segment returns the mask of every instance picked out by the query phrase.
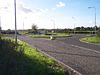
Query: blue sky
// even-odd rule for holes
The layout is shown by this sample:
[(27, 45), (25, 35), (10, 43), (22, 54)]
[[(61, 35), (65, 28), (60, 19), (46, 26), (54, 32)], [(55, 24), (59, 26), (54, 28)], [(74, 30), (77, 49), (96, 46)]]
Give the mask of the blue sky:
[[(97, 26), (100, 26), (100, 14), (99, 16), (100, 10), (99, 11), (100, 7), (100, 0), (17, 0), (17, 28), (20, 29), (27, 29), (31, 28), (32, 23), (33, 24), (35, 24), (39, 27), (37, 28), (45, 28), (50, 29), (54, 28), (54, 24), (55, 24), (55, 28), (72, 28), (80, 26), (89, 27), (89, 26), (92, 27), (94, 26), (94, 10), (93, 8), (89, 9), (87, 8), (90, 7), (94, 7), (96, 8), (97, 20)], [(15, 0), (0, 0), (0, 9), (1, 13), (0, 11), (1, 17), (1, 25), (3, 29), (14, 29), (14, 13), (13, 8), (14, 10), (13, 1)], [(23, 28), (23, 24), (24, 22), (24, 26)], [(4, 8), (7, 7), (6, 9)]]

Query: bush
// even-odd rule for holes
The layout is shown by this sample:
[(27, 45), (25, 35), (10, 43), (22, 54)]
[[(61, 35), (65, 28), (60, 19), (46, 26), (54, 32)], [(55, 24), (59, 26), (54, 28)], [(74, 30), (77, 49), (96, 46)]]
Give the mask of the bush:
[(0, 35), (0, 41), (1, 39), (1, 33)]
[(99, 36), (100, 38), (100, 27), (97, 31), (97, 36)]
[(53, 59), (48, 57), (37, 51), (37, 49), (33, 49), (32, 47), (27, 44), (23, 43), (25, 42), (18, 41), (18, 42), (17, 46), (13, 40), (11, 40), (5, 39), (7, 40), (2, 39), (1, 41), (0, 50), (0, 75), (68, 75), (70, 74), (66, 71), (65, 71), (63, 67), (60, 67), (62, 66), (53, 60)]

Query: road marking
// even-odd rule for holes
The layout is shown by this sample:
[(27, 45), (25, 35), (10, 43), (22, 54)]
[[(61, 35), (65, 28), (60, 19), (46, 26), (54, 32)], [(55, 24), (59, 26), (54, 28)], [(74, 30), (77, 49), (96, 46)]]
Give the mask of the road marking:
[(84, 49), (90, 51), (98, 53), (100, 53), (100, 51), (98, 51), (87, 48), (75, 45), (70, 45), (72, 46)]
[(18, 39), (20, 41), (22, 41), (26, 43), (32, 47), (36, 48), (38, 51), (51, 58), (57, 62), (63, 65), (68, 68), (70, 75), (73, 75), (71, 74), (76, 75), (83, 75), (81, 73), (67, 65), (54, 57), (50, 55), (43, 51), (35, 45), (30, 44), (22, 40)]
[[(95, 52), (100, 54), (100, 51), (96, 51), (97, 50), (89, 49), (89, 48), (81, 47), (82, 46), (72, 45), (72, 44), (68, 44), (74, 47), (81, 48), (89, 51)], [(63, 44), (66, 44), (66, 43), (62, 42)], [(61, 41), (60, 41), (61, 42)]]
[[(54, 57), (41, 50), (41, 49), (36, 47), (38, 51), (49, 57), (53, 59), (57, 62), (62, 64), (63, 65), (68, 68), (69, 71), (70, 69), (71, 74), (76, 75), (83, 75), (81, 73), (67, 65)], [(32, 45), (31, 44), (31, 46), (32, 46)]]
[(95, 45), (99, 45), (100, 47), (100, 44), (98, 44), (87, 42), (80, 40), (79, 41), (81, 42), (90, 44)]

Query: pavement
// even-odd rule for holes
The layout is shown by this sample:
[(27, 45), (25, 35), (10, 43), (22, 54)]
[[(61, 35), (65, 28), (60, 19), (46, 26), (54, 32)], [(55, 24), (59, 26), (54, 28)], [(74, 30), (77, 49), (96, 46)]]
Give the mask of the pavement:
[(63, 38), (59, 38), (55, 40), (51, 40), (44, 38), (31, 38), (27, 36), (23, 35), (22, 36), (18, 36), (19, 39), (27, 43), (33, 47), (37, 47), (37, 48), (53, 57), (67, 65), (71, 67), (82, 74), (83, 75), (100, 75), (100, 46), (98, 45), (91, 44), (82, 42), (79, 41), (79, 38), (84, 37), (80, 35), (80, 36), (78, 35), (70, 37)]

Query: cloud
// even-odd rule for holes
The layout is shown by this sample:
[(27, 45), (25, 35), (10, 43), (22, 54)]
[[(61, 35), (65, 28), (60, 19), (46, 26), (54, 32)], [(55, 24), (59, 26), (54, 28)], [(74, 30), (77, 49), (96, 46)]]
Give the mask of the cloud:
[(33, 11), (31, 9), (26, 7), (21, 4), (19, 7), (19, 9), (25, 13), (29, 13)]
[(50, 10), (48, 9), (46, 9), (37, 8), (33, 9), (33, 11), (45, 13), (46, 12)]
[(32, 10), (27, 8), (22, 7), (21, 9), (26, 13), (28, 13), (32, 12)]
[(0, 7), (0, 9), (8, 9), (8, 7)]
[(40, 13), (44, 13), (50, 10), (48, 9), (35, 8), (28, 7), (23, 3), (19, 3), (18, 6), (19, 11), (23, 12), (27, 14), (27, 13), (31, 13), (35, 14)]
[(52, 10), (56, 10), (56, 8), (52, 8)]
[(56, 7), (61, 7), (59, 8), (65, 7), (65, 3), (61, 2), (60, 1), (57, 5), (56, 3)]

